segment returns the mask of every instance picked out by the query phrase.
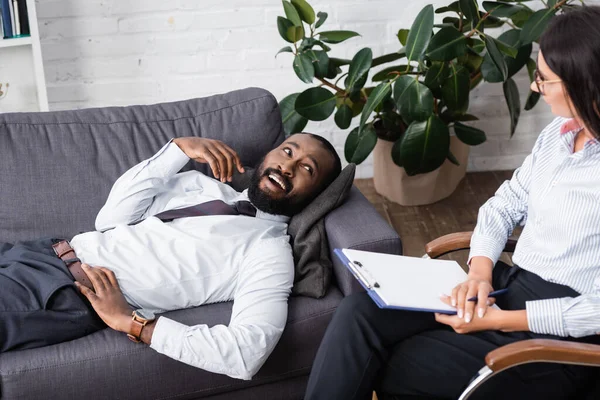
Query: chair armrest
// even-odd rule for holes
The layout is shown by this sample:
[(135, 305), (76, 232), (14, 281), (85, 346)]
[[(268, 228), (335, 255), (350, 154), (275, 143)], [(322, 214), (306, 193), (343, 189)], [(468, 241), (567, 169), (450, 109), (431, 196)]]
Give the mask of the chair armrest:
[(557, 340), (543, 339), (531, 339), (513, 343), (499, 348), (488, 353), (485, 359), (487, 365), (492, 371), (496, 372), (522, 364), (536, 362), (542, 362), (561, 363), (592, 366), (600, 366), (600, 345)]
[(345, 296), (363, 289), (361, 286), (333, 252), (337, 248), (345, 248), (402, 255), (402, 246), (400, 238), (393, 228), (384, 220), (371, 204), (356, 187), (352, 187), (348, 198), (345, 203), (328, 214), (325, 219), (325, 227), (330, 249), (330, 256), (333, 263), (334, 275), (338, 286)]
[[(473, 232), (469, 231), (470, 232), (461, 232), (445, 235), (434, 240), (426, 244), (425, 249), (427, 255), (431, 258), (437, 258), (449, 253), (461, 250), (465, 250), (470, 248), (470, 243)], [(517, 240), (516, 238), (509, 238), (503, 251), (506, 252), (513, 252), (516, 246)]]

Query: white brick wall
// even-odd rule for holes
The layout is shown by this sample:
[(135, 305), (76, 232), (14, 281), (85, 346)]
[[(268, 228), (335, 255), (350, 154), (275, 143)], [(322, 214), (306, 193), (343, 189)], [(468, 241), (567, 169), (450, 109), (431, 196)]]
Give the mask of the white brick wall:
[[(279, 0), (37, 0), (37, 7), (50, 104), (52, 110), (98, 106), (153, 103), (214, 94), (249, 86), (265, 87), (281, 100), (285, 95), (311, 87), (297, 80), (291, 66), (291, 54), (280, 54), (276, 60), (274, 54), (286, 44), (277, 33), (276, 16), (284, 14)], [(329, 18), (324, 28), (357, 30), (362, 36), (336, 46), (332, 54), (339, 57), (351, 57), (358, 49), (369, 46), (377, 56), (398, 50), (399, 46), (395, 35), (399, 28), (409, 28), (413, 19), (426, 2), (414, 0), (311, 0), (315, 10), (329, 12)], [(533, 112), (523, 112), (517, 133), (509, 140), (509, 123), (500, 85), (482, 85), (474, 94), (471, 112), (485, 118), (478, 124), (487, 131), (488, 142), (472, 150), (469, 165), (470, 170), (507, 169), (517, 167), (531, 148), (538, 133), (552, 118), (544, 104), (540, 104)], [(20, 82), (17, 76), (21, 60), (27, 56), (16, 50), (4, 50), (0, 55), (0, 73), (21, 85), (8, 98), (0, 101), (0, 111), (32, 109), (33, 83)], [(331, 139), (342, 155), (346, 133), (339, 132), (332, 120), (321, 123), (310, 123), (306, 129)], [(372, 177), (372, 162), (370, 158), (357, 169), (357, 177)], [(529, 83), (524, 74), (517, 79), (521, 89)], [(437, 7), (450, 1), (430, 0)]]

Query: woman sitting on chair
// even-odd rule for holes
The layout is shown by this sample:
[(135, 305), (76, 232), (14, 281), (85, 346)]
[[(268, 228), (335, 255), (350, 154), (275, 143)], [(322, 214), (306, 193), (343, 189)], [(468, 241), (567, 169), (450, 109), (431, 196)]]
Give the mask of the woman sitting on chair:
[[(359, 293), (345, 298), (333, 317), (317, 355), (309, 381), (306, 398), (334, 400), (370, 399), (373, 389), (393, 398), (457, 398), (473, 376), (485, 365), (484, 359), (487, 353), (501, 346), (526, 339), (541, 338), (600, 343), (600, 253), (600, 7), (582, 7), (555, 17), (541, 38), (537, 72), (531, 89), (540, 93), (557, 118), (541, 132), (531, 153), (509, 181), (504, 182), (493, 197), (481, 207), (471, 243), (468, 280), (454, 288), (444, 301), (456, 307), (457, 315), (379, 309), (366, 293)], [(589, 367), (537, 363), (520, 366), (498, 374), (476, 390), (477, 398), (530, 399), (571, 399), (595, 377), (596, 370)], [(513, 256), (514, 268), (497, 261), (515, 225), (526, 223)], [(500, 309), (488, 307), (493, 300), (487, 296), (493, 289), (508, 288), (508, 292), (495, 300)], [(478, 302), (466, 300), (476, 295)]]

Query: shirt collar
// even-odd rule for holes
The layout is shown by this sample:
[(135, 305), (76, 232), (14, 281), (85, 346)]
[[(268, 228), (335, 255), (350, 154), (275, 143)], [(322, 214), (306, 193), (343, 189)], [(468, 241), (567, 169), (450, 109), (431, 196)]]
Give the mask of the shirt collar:
[[(288, 216), (271, 214), (265, 212), (257, 208), (256, 218), (279, 222), (287, 223), (290, 219)], [(249, 201), (248, 193), (248, 189), (245, 189), (241, 194)]]
[(575, 131), (579, 132), (582, 128), (578, 122), (578, 121), (573, 118), (568, 120), (562, 124), (560, 131), (561, 134), (564, 134)]

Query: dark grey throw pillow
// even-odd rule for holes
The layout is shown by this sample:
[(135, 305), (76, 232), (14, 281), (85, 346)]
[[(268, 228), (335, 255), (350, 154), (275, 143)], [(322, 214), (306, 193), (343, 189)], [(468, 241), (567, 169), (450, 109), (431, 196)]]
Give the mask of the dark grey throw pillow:
[(332, 264), (324, 222), (325, 216), (344, 202), (347, 198), (352, 187), (355, 174), (355, 164), (350, 164), (342, 170), (339, 176), (300, 213), (292, 217), (289, 223), (288, 232), (291, 237), (295, 264), (295, 277), (292, 291), (293, 295), (302, 295), (317, 298), (324, 297), (331, 283), (332, 275)]
[[(332, 275), (332, 262), (329, 256), (330, 252), (324, 224), (325, 216), (344, 202), (347, 198), (352, 187), (355, 174), (355, 164), (349, 164), (342, 171), (338, 177), (301, 212), (290, 219), (288, 230), (291, 240), (295, 264), (295, 276), (292, 294), (320, 298), (325, 295), (331, 283)], [(240, 192), (249, 186), (249, 178), (253, 171), (246, 167), (246, 174), (234, 174), (231, 185)]]

